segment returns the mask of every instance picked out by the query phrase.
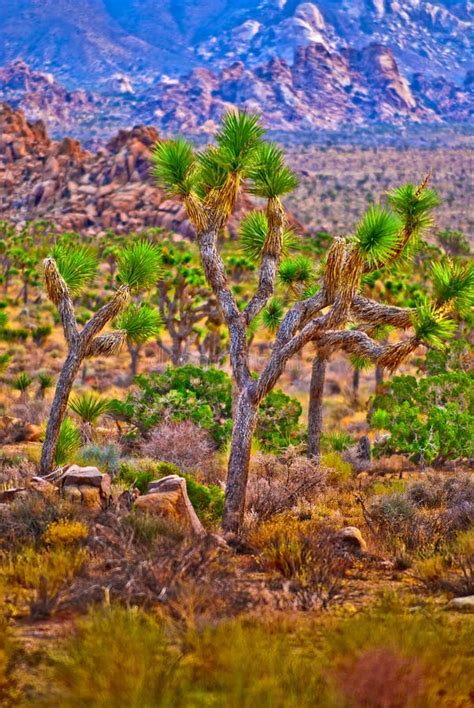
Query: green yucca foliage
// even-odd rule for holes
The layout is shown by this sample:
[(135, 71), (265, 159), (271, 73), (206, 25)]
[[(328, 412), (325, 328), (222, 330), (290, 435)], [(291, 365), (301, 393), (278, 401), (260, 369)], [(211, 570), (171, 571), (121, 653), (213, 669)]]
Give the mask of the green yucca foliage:
[(283, 151), (275, 145), (268, 143), (263, 143), (258, 148), (255, 158), (255, 165), (249, 170), (249, 177), (251, 181), (250, 192), (255, 195), (264, 198), (273, 198), (281, 196), (294, 190), (298, 183), (296, 176), (285, 164)]
[(12, 385), (14, 389), (24, 393), (29, 388), (32, 383), (32, 377), (26, 372), (20, 372), (13, 381)]
[(152, 158), (153, 164), (152, 173), (159, 183), (162, 184), (169, 193), (183, 197), (189, 195), (193, 190), (195, 186), (196, 170), (196, 160), (194, 154), (192, 145), (182, 138), (176, 140), (158, 143), (153, 149)]
[(196, 179), (197, 183), (197, 189), (199, 196), (203, 197), (214, 189), (220, 189), (224, 186), (228, 172), (221, 162), (218, 148), (210, 145), (207, 149), (197, 155), (197, 159), (199, 167), (199, 172)]
[(77, 395), (69, 401), (69, 408), (85, 423), (95, 423), (99, 417), (109, 411), (110, 404), (110, 400), (99, 396), (92, 392)]
[(466, 263), (466, 264), (455, 262), (450, 259), (446, 261), (435, 262), (432, 267), (432, 279), (434, 287), (434, 293), (437, 303), (441, 305), (449, 302), (456, 311), (462, 315), (468, 315), (471, 311), (474, 301), (474, 263)]
[(0, 354), (0, 372), (6, 369), (10, 361), (11, 357), (11, 355), (7, 352), (3, 352), (5, 353)]
[(52, 251), (52, 256), (56, 263), (59, 272), (72, 294), (77, 294), (89, 283), (93, 280), (96, 274), (98, 265), (97, 256), (90, 248), (83, 246), (69, 246), (62, 244), (57, 244)]
[(52, 376), (44, 372), (40, 372), (38, 375), (38, 380), (40, 387), (43, 391), (52, 386), (53, 380)]
[(272, 332), (276, 331), (280, 325), (283, 317), (284, 311), (282, 303), (276, 298), (272, 298), (267, 305), (262, 311), (262, 322), (264, 326)]
[[(261, 257), (268, 232), (268, 220), (266, 214), (262, 211), (252, 211), (243, 218), (239, 226), (239, 232), (241, 248), (247, 257), (255, 261)], [(295, 233), (291, 230), (285, 230), (282, 236), (282, 252), (285, 256), (291, 248), (295, 247), (296, 243)]]
[(249, 114), (241, 111), (235, 112), (231, 111), (225, 114), (222, 121), (221, 128), (216, 135), (217, 148), (216, 155), (218, 162), (227, 173), (245, 172), (252, 165), (257, 149), (261, 144), (261, 140), (265, 132), (261, 126), (259, 116), (255, 114)]
[(162, 325), (162, 321), (159, 312), (145, 304), (137, 304), (133, 303), (125, 310), (120, 315), (114, 323), (115, 327), (126, 332), (127, 338), (132, 344), (142, 344), (158, 334)]
[(314, 275), (313, 265), (311, 260), (305, 256), (295, 256), (297, 257), (285, 259), (281, 262), (278, 275), (282, 285), (289, 288), (293, 288), (302, 285), (308, 285)]
[(134, 291), (150, 288), (159, 280), (161, 272), (162, 256), (160, 246), (147, 241), (138, 241), (120, 253), (118, 260), (119, 269), (118, 276), (119, 282), (127, 285)]
[(432, 225), (431, 211), (440, 204), (439, 198), (434, 190), (424, 187), (424, 188), (408, 183), (395, 189), (388, 194), (388, 201), (393, 210), (401, 217), (405, 227), (413, 232), (415, 236), (419, 236)]
[(425, 300), (421, 305), (417, 307), (415, 325), (415, 337), (435, 349), (442, 349), (445, 345), (445, 341), (451, 338), (455, 334), (457, 327), (456, 322), (450, 319), (445, 311), (441, 310), (427, 300)]
[(359, 249), (370, 265), (382, 264), (389, 260), (394, 254), (399, 240), (402, 223), (399, 217), (377, 205), (371, 205), (357, 226), (355, 234), (355, 241)]
[(349, 355), (349, 359), (353, 368), (362, 371), (370, 369), (374, 365), (371, 360), (365, 357), (353, 354)]
[(0, 311), (0, 329), (6, 327), (8, 320), (8, 316), (6, 312)]
[(74, 457), (77, 453), (81, 445), (81, 435), (80, 431), (72, 419), (67, 416), (62, 422), (57, 442), (54, 460), (56, 465), (63, 465), (73, 461)]

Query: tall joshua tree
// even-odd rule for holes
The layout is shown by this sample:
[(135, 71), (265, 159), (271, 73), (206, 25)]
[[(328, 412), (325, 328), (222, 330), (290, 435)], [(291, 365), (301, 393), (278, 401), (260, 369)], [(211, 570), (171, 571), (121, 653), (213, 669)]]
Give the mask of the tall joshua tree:
[[(407, 250), (413, 231), (413, 224), (420, 213), (426, 214), (433, 205), (433, 198), (424, 183), (419, 188), (408, 185), (393, 193), (393, 202), (400, 216), (374, 206), (352, 238), (335, 238), (318, 281), (285, 310), (273, 297), (283, 249), (286, 230), (284, 210), (280, 198), (296, 186), (296, 177), (285, 164), (282, 151), (274, 145), (263, 141), (264, 132), (257, 116), (243, 113), (229, 113), (224, 118), (214, 144), (196, 155), (191, 145), (182, 139), (156, 144), (153, 155), (155, 178), (172, 194), (181, 198), (196, 232), (204, 273), (218, 303), (229, 332), (231, 364), (236, 391), (232, 437), (228, 468), (223, 525), (226, 531), (239, 532), (243, 518), (251, 445), (259, 404), (277, 382), (289, 359), (311, 341), (320, 353), (340, 349), (361, 356), (365, 356), (389, 369), (394, 369), (424, 340), (442, 337), (453, 332), (446, 312), (428, 303), (420, 308), (414, 320), (412, 311), (384, 305), (362, 297), (358, 291), (364, 270), (397, 257)], [(218, 238), (236, 204), (236, 199), (243, 182), (251, 194), (266, 200), (265, 211), (245, 218), (242, 234), (258, 256), (258, 280), (254, 294), (244, 306), (240, 307), (231, 289), (223, 260), (218, 249)], [(257, 378), (250, 370), (248, 336), (254, 320), (263, 311), (275, 330), (273, 347), (265, 367)], [(415, 334), (404, 342), (383, 346), (369, 337), (370, 327), (387, 322), (397, 327), (415, 327)], [(292, 267), (294, 280), (302, 279), (298, 267)], [(356, 322), (357, 329), (347, 329), (348, 322)]]
[(136, 325), (134, 317), (129, 317), (121, 328), (105, 334), (100, 334), (107, 324), (125, 310), (133, 293), (150, 287), (155, 284), (161, 261), (161, 252), (157, 246), (145, 241), (140, 241), (123, 250), (119, 258), (119, 266), (117, 278), (119, 286), (107, 303), (98, 310), (79, 331), (72, 298), (80, 293), (81, 289), (94, 278), (98, 265), (95, 255), (85, 247), (69, 248), (60, 245), (53, 250), (53, 254), (44, 261), (44, 277), (49, 298), (57, 308), (61, 319), (68, 352), (58, 380), (47, 426), (40, 464), (40, 473), (44, 475), (52, 471), (58, 438), (67, 407), (70, 392), (81, 365), (86, 357), (107, 356), (117, 353), (126, 342), (129, 336), (133, 339), (136, 334)]

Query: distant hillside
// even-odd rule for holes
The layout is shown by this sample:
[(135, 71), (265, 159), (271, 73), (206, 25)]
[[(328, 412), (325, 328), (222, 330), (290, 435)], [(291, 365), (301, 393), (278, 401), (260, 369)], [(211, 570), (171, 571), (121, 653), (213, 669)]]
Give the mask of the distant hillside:
[(262, 111), (267, 124), (276, 130), (297, 131), (379, 123), (398, 124), (406, 122), (456, 123), (469, 121), (473, 113), (472, 33), (473, 3), (447, 0), (443, 2), (371, 0), (322, 0), (318, 3), (289, 0), (239, 0), (179, 0), (82, 0), (78, 3), (67, 0), (18, 0), (0, 6), (0, 97), (25, 109), (29, 115), (45, 118), (57, 134), (84, 134), (88, 125), (99, 135), (117, 124), (155, 123), (163, 130), (211, 129), (226, 106), (237, 105)]

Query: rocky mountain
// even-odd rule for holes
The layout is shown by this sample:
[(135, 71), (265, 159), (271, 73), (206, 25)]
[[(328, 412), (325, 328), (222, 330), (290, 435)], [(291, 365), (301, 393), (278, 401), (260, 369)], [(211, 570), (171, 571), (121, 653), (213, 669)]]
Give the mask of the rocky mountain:
[(277, 130), (298, 131), (377, 123), (428, 122), (464, 122), (472, 116), (474, 101), (470, 69), (474, 4), (460, 0), (353, 0), (305, 2), (294, 0), (179, 0), (81, 0), (80, 4), (71, 0), (18, 0), (0, 6), (0, 98), (24, 109), (29, 117), (45, 119), (55, 135), (106, 136), (123, 124), (157, 124), (161, 130), (190, 131), (212, 129), (224, 108), (237, 105), (262, 112), (268, 125)]
[[(51, 221), (60, 229), (95, 234), (111, 228), (116, 232), (129, 233), (151, 227), (161, 227), (190, 238), (194, 232), (186, 217), (184, 208), (179, 201), (169, 199), (156, 186), (150, 175), (150, 154), (152, 146), (159, 140), (159, 134), (154, 127), (138, 126), (130, 130), (120, 130), (106, 144), (94, 152), (83, 149), (79, 141), (68, 137), (56, 142), (50, 138), (42, 121), (29, 122), (22, 111), (15, 111), (7, 104), (0, 104), (0, 218), (21, 224), (31, 220), (44, 219)], [(243, 212), (252, 207), (251, 199), (244, 194), (240, 197), (235, 214), (229, 225), (230, 233), (235, 233), (237, 223)], [(299, 233), (304, 233), (304, 228), (290, 213), (289, 220)]]

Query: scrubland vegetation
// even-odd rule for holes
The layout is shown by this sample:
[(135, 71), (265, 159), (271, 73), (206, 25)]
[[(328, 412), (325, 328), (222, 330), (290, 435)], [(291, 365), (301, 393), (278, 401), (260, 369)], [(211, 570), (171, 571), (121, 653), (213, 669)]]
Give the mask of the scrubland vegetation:
[[(416, 183), (395, 186), (356, 218), (349, 238), (323, 233), (303, 238), (289, 229), (281, 199), (297, 185), (280, 149), (267, 143), (255, 117), (240, 114), (227, 116), (214, 145), (197, 154), (182, 139), (156, 145), (154, 163), (156, 179), (185, 204), (197, 238), (192, 242), (155, 228), (121, 236), (109, 232), (96, 239), (58, 231), (51, 223), (0, 224), (0, 701), (1, 705), (75, 706), (381, 706), (470, 706), (474, 702), (472, 624), (474, 585), (474, 408), (472, 326), (474, 274), (468, 241), (462, 232), (436, 229), (436, 210), (442, 197), (422, 174)], [(237, 236), (225, 227), (242, 189), (254, 195), (258, 208), (244, 217)], [(184, 485), (193, 513), (178, 494), (177, 480)]]

